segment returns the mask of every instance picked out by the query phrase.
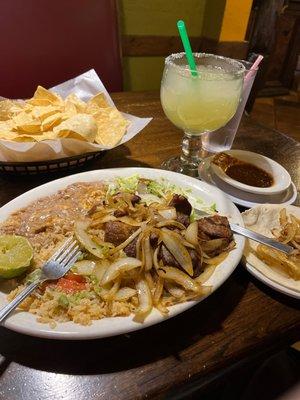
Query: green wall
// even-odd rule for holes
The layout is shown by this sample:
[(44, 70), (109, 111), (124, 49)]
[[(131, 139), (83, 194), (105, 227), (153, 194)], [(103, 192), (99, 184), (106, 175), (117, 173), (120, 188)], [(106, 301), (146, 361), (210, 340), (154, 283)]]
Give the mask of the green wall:
[[(204, 14), (207, 1), (216, 1), (214, 0), (119, 0), (119, 7), (121, 27), (121, 33), (124, 35), (146, 35), (169, 36), (177, 35), (176, 23), (178, 19), (184, 19), (190, 36), (199, 36), (202, 34)], [(137, 91), (144, 90), (157, 90), (160, 86), (160, 82), (162, 74), (164, 62), (164, 57), (124, 57), (123, 61), (124, 79), (124, 89)]]

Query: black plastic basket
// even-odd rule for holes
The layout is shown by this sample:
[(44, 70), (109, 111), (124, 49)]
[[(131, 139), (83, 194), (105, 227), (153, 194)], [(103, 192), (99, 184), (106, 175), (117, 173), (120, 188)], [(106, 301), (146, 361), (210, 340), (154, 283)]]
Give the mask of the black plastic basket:
[(102, 157), (105, 153), (105, 151), (98, 152), (94, 152), (77, 155), (75, 156), (46, 161), (26, 162), (0, 162), (0, 173), (16, 175), (29, 175), (42, 174), (52, 172), (61, 172), (69, 170), (78, 168), (89, 162), (96, 160)]

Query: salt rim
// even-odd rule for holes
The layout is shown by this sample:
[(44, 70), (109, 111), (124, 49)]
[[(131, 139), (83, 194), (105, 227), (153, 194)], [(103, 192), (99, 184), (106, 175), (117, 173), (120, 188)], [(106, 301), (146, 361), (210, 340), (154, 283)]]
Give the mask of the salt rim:
[[(236, 78), (245, 73), (246, 69), (242, 63), (233, 59), (227, 57), (216, 55), (209, 53), (203, 53), (195, 52), (193, 54), (195, 58), (207, 58), (212, 57), (216, 59), (224, 61), (238, 69), (234, 71), (224, 71), (225, 74), (230, 74), (230, 78), (222, 80), (232, 80), (232, 78)], [(186, 55), (184, 51), (179, 53), (174, 53), (165, 58), (165, 65), (174, 67), (183, 77), (187, 77), (181, 73), (187, 70), (190, 72), (190, 69), (187, 64), (186, 67), (177, 65), (174, 61), (182, 58)], [(196, 76), (193, 76), (193, 79), (198, 78), (203, 79), (203, 75), (207, 75), (206, 73), (200, 72), (200, 75)], [(223, 68), (217, 66), (213, 70), (221, 69)], [(212, 80), (211, 78), (206, 80)]]

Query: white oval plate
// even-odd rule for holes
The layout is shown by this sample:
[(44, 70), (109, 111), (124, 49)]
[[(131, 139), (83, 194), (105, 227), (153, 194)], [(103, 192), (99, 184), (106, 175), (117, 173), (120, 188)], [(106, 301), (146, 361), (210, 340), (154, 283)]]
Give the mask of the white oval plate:
[(267, 195), (272, 195), (280, 193), (287, 189), (291, 183), (291, 178), (288, 172), (280, 164), (273, 160), (260, 154), (248, 151), (240, 150), (230, 150), (225, 153), (239, 159), (245, 162), (254, 164), (256, 166), (264, 170), (272, 176), (274, 181), (273, 185), (271, 187), (263, 188), (252, 186), (245, 184), (233, 179), (224, 172), (220, 167), (213, 163), (211, 163), (211, 167), (214, 173), (222, 180), (228, 184), (240, 190), (256, 194)]
[[(256, 278), (271, 288), (281, 293), (285, 294), (294, 298), (300, 299), (300, 292), (291, 288), (284, 286), (277, 282), (273, 280), (258, 270), (252, 265), (243, 257), (242, 261), (248, 272), (250, 273)], [(284, 207), (288, 210), (288, 212), (295, 214), (299, 219), (300, 217), (300, 208), (293, 206), (289, 205)], [(279, 205), (280, 207), (283, 205)]]
[(293, 182), (291, 184), (289, 188), (285, 191), (276, 195), (257, 195), (248, 192), (242, 191), (232, 186), (227, 184), (216, 176), (210, 169), (210, 164), (213, 157), (208, 157), (200, 164), (199, 169), (199, 178), (203, 181), (207, 183), (211, 184), (217, 187), (225, 193), (230, 200), (236, 204), (247, 208), (251, 208), (258, 205), (267, 203), (272, 204), (277, 204), (286, 205), (293, 204), (297, 198), (297, 190)]
[[(99, 180), (109, 180), (119, 176), (123, 177), (138, 174), (143, 177), (154, 179), (162, 177), (174, 184), (191, 190), (191, 195), (202, 198), (206, 204), (216, 203), (217, 208), (221, 215), (226, 215), (230, 220), (243, 226), (243, 220), (236, 206), (219, 190), (194, 178), (172, 172), (157, 169), (143, 168), (117, 168), (91, 171), (73, 175), (47, 183), (29, 191), (11, 201), (0, 209), (0, 222), (5, 220), (9, 214), (42, 197), (53, 194), (71, 184), (77, 182), (91, 182)], [(15, 331), (34, 336), (55, 339), (63, 339), (74, 340), (91, 339), (112, 336), (148, 327), (183, 312), (198, 303), (200, 301), (192, 301), (170, 307), (169, 317), (163, 317), (157, 310), (153, 310), (143, 324), (132, 321), (133, 316), (125, 317), (106, 318), (95, 321), (89, 326), (83, 326), (72, 322), (58, 323), (56, 328), (52, 329), (46, 324), (37, 323), (35, 316), (27, 312), (18, 311), (6, 319), (4, 326)], [(212, 286), (214, 291), (231, 275), (242, 257), (245, 241), (243, 237), (235, 234), (236, 248), (228, 256), (224, 262), (218, 266), (206, 284)], [(6, 302), (4, 293), (0, 291), (0, 306), (3, 306)]]

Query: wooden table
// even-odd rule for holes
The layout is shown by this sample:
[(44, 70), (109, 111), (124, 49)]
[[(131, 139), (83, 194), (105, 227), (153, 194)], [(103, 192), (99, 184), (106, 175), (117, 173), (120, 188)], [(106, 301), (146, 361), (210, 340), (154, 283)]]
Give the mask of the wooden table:
[[(244, 360), (266, 354), (300, 339), (300, 313), (299, 302), (271, 290), (250, 276), (240, 265), (235, 272), (221, 288), (206, 300), (183, 314), (150, 328), (127, 335), (99, 340), (80, 342), (64, 342), (32, 338), (0, 328), (0, 399), (44, 399), (74, 399), (78, 400), (163, 398), (176, 399), (208, 384), (225, 367), (236, 365)], [(113, 96), (120, 110), (140, 116), (154, 116), (153, 120), (147, 128), (132, 141), (109, 152), (100, 160), (85, 169), (132, 166), (158, 167), (163, 159), (179, 152), (181, 133), (164, 117), (157, 93), (121, 93)], [(249, 118), (244, 118), (235, 142), (235, 147), (257, 151), (277, 160), (289, 170), (296, 185), (300, 190), (300, 145), (277, 132), (257, 124)], [(0, 177), (1, 192), (0, 205), (29, 189), (60, 176), (56, 174), (43, 177)]]

